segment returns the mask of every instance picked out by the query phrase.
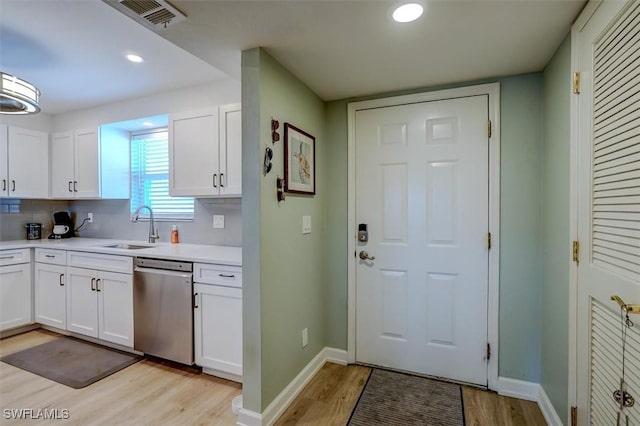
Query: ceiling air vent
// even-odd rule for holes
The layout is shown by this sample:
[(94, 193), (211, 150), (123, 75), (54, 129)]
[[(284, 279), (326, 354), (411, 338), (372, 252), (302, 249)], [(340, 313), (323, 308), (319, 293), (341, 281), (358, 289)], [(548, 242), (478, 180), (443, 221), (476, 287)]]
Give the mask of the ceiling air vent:
[(163, 0), (102, 0), (106, 3), (137, 21), (154, 30), (161, 30), (170, 25), (186, 20), (186, 16), (168, 2)]

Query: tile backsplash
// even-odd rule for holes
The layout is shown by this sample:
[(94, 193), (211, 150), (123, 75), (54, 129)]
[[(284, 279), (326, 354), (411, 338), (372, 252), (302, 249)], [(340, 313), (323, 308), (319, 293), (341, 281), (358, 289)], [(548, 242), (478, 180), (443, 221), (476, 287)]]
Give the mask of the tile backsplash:
[(26, 238), (26, 233), (25, 224), (30, 223), (42, 223), (42, 238), (46, 238), (51, 234), (53, 226), (53, 213), (62, 210), (69, 210), (69, 201), (40, 200), (10, 199), (0, 199), (0, 241), (14, 240)]
[[(0, 241), (26, 239), (25, 223), (43, 223), (42, 238), (47, 238), (53, 228), (53, 211), (66, 210), (70, 212), (77, 228), (88, 213), (93, 213), (93, 223), (85, 223), (76, 234), (81, 237), (118, 239), (140, 241), (147, 241), (149, 226), (148, 221), (131, 222), (129, 200), (89, 200), (67, 201), (1, 199), (0, 204)], [(196, 199), (194, 217), (193, 221), (156, 221), (156, 226), (160, 237), (159, 242), (169, 242), (171, 225), (178, 225), (181, 243), (242, 246), (242, 226), (241, 201), (238, 197), (229, 199)], [(224, 215), (224, 228), (213, 229), (213, 214)]]
[[(169, 242), (171, 225), (178, 225), (180, 242), (184, 243), (241, 246), (242, 242), (242, 230), (241, 207), (240, 198), (230, 199), (196, 199), (194, 217), (193, 221), (156, 221), (156, 226), (160, 237), (159, 242)], [(146, 241), (149, 233), (149, 226), (148, 221), (131, 222), (129, 200), (83, 200), (81, 201), (71, 201), (69, 209), (75, 217), (76, 227), (80, 225), (88, 213), (93, 213), (93, 223), (87, 223), (78, 231), (78, 235), (82, 237), (125, 239), (139, 241)], [(221, 229), (213, 229), (213, 214), (225, 216), (225, 227)]]

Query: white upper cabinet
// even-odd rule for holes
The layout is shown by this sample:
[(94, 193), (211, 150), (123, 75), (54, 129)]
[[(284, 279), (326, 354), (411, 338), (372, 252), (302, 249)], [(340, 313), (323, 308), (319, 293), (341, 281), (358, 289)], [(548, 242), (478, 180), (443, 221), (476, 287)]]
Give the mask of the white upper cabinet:
[(241, 104), (234, 104), (232, 105), (226, 105), (219, 108), (220, 118), (220, 154), (219, 158), (220, 172), (220, 194), (227, 196), (240, 196), (242, 192), (242, 148), (241, 125)]
[(49, 192), (49, 139), (47, 133), (0, 124), (0, 196), (15, 198), (48, 198)]
[(64, 199), (74, 199), (85, 198), (89, 199), (106, 198), (128, 198), (130, 193), (128, 180), (130, 167), (129, 162), (129, 149), (128, 138), (123, 143), (121, 140), (113, 141), (111, 137), (102, 136), (97, 128), (71, 131), (53, 134), (51, 140), (51, 198)]
[(170, 177), (170, 195), (177, 196), (212, 197), (221, 196), (241, 196), (241, 117), (240, 104), (188, 113), (171, 115), (169, 122), (169, 155)]

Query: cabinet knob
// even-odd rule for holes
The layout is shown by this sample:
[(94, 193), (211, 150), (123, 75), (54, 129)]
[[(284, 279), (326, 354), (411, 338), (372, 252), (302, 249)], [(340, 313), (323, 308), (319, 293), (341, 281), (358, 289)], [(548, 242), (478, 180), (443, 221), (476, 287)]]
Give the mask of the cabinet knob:
[(194, 309), (197, 309), (198, 308), (197, 299), (198, 293), (195, 293), (193, 296), (193, 301)]
[(217, 173), (214, 173), (213, 176), (213, 187), (216, 188), (217, 188)]
[(68, 184), (68, 190), (69, 192), (73, 192), (72, 185), (72, 181), (69, 181)]
[(15, 180), (10, 181), (12, 182), (12, 190), (14, 193), (16, 189), (16, 185)]
[(96, 291), (95, 284), (96, 280), (95, 278), (91, 278), (91, 289), (92, 291)]
[(224, 187), (224, 175), (222, 172), (220, 175), (220, 186), (221, 188)]
[(3, 179), (2, 182), (2, 191), (6, 191), (7, 187), (7, 183), (6, 179)]

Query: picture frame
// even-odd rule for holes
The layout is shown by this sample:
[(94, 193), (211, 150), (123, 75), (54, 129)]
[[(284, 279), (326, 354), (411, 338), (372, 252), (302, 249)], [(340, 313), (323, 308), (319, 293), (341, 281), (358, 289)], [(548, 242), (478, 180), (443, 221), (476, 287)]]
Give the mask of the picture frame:
[(316, 191), (315, 186), (315, 137), (289, 123), (284, 123), (284, 160), (285, 182), (285, 192), (298, 194), (311, 195), (315, 195)]

